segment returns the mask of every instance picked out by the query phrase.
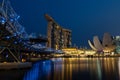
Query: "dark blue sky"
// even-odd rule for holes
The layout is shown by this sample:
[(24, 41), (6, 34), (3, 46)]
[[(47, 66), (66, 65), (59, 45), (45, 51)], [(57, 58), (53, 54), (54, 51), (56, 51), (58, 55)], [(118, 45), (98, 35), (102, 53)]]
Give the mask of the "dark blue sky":
[(38, 34), (39, 33), (45, 35), (46, 35), (47, 27), (47, 22), (44, 17), (44, 14), (47, 13), (55, 19), (59, 24), (65, 28), (71, 29), (72, 31), (72, 42), (78, 45), (79, 46), (86, 46), (88, 45), (87, 40), (90, 39), (91, 41), (94, 35), (98, 35), (101, 38), (104, 32), (108, 32), (112, 35), (120, 35), (120, 0), (10, 0), (12, 5), (15, 10), (21, 17), (19, 20), (20, 22), (25, 28), (28, 33), (30, 33), (34, 32)]

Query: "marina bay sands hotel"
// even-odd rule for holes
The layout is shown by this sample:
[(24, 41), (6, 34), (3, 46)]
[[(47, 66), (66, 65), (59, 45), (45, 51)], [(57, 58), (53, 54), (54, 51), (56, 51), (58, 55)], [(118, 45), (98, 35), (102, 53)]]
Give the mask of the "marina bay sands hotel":
[(45, 18), (46, 18), (48, 22), (48, 26), (47, 29), (48, 27), (47, 32), (47, 39), (48, 37), (47, 47), (48, 47), (58, 50), (58, 49), (67, 48), (71, 47), (72, 44), (71, 39), (71, 30), (63, 28), (54, 21), (54, 19), (47, 14), (45, 14)]

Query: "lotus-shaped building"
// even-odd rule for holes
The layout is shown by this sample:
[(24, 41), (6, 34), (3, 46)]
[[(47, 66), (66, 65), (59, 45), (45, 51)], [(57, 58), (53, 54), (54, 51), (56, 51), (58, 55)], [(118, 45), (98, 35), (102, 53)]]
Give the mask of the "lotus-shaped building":
[(114, 42), (113, 39), (109, 33), (104, 33), (102, 42), (98, 37), (99, 36), (94, 36), (93, 39), (93, 43), (89, 40), (88, 39), (88, 43), (92, 49), (98, 52), (102, 52), (107, 53), (112, 52), (115, 48)]

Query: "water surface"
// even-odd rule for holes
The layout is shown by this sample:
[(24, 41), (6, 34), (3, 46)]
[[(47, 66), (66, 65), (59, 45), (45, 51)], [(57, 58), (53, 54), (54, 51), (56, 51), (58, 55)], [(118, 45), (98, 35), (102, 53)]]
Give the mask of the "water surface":
[(120, 58), (54, 58), (50, 60), (45, 60), (36, 62), (30, 70), (26, 72), (23, 78), (23, 80), (120, 80)]

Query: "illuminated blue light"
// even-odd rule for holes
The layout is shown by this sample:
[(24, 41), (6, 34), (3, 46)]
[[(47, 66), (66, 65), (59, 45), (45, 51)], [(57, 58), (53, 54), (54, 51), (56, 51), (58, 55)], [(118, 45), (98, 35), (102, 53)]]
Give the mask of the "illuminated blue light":
[(21, 18), (19, 17), (21, 16), (17, 16), (17, 19)]
[(10, 37), (11, 36), (6, 36), (6, 39), (9, 39)]
[(16, 36), (16, 33), (14, 33), (13, 36)]
[(39, 64), (35, 64), (34, 66), (33, 64), (33, 67), (25, 76), (23, 80), (38, 80), (39, 76), (40, 76), (39, 73)]
[(16, 40), (14, 43), (15, 44), (17, 44)]
[(5, 24), (6, 21), (4, 17), (0, 17), (0, 20), (1, 24)]
[(10, 21), (13, 22), (14, 21), (11, 17)]
[[(33, 65), (32, 69), (28, 72), (26, 73), (23, 80), (41, 80), (41, 77), (45, 75), (49, 75), (49, 74), (51, 71), (51, 65), (52, 65), (50, 60), (46, 60), (46, 61), (41, 62), (43, 61), (37, 62), (37, 63)], [(42, 78), (42, 80), (43, 80), (43, 79)]]
[(21, 17), (19, 16), (18, 16), (14, 19), (17, 20)]
[(14, 21), (15, 19), (15, 21), (19, 19), (21, 17), (19, 15), (11, 14), (10, 17), (10, 21)]

